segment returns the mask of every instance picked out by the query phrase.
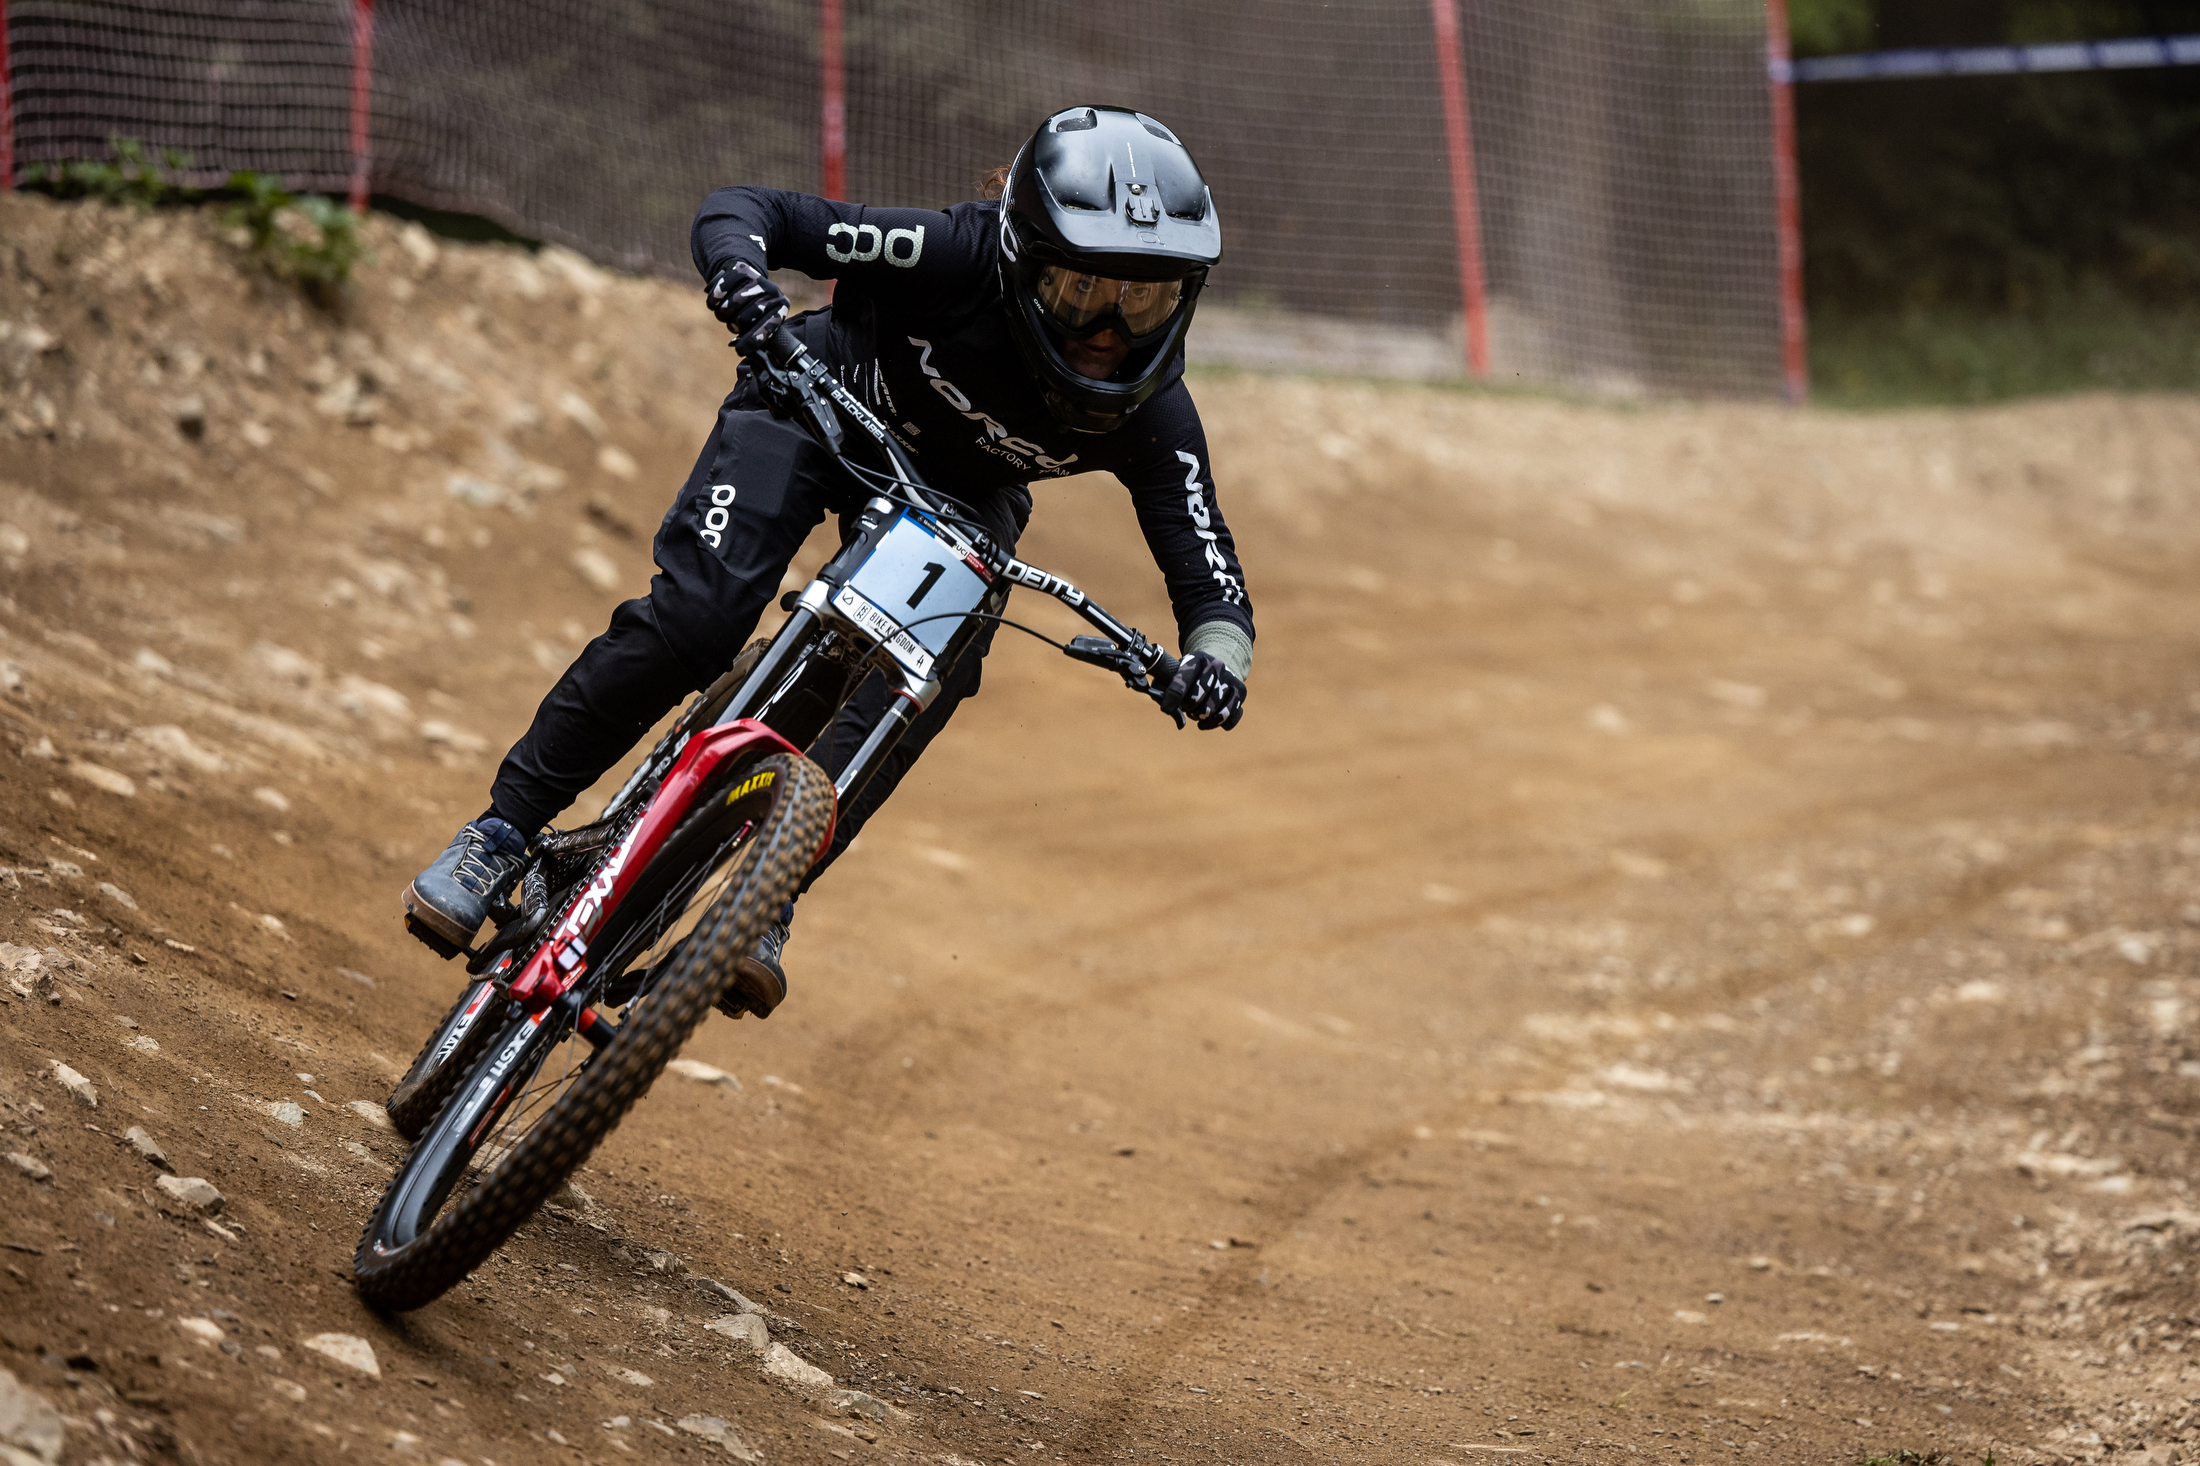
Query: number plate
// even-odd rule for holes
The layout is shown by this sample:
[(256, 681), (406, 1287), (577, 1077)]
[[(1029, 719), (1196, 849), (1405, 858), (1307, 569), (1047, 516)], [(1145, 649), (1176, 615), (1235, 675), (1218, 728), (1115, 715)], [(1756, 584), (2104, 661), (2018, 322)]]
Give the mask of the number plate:
[(986, 584), (957, 551), (931, 532), (922, 521), (905, 512), (898, 516), (868, 557), (833, 598), (833, 604), (917, 675), (930, 678), (934, 661), (963, 624), (962, 613), (974, 609), (984, 597)]

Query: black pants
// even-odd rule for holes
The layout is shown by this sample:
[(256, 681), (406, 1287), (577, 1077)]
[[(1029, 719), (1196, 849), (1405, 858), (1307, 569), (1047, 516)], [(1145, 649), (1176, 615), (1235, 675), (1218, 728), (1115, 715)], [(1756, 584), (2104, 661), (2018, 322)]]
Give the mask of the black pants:
[[(667, 711), (723, 673), (751, 636), (763, 610), (775, 598), (793, 555), (829, 511), (848, 525), (869, 495), (799, 429), (770, 418), (744, 391), (729, 399), (685, 484), (663, 521), (653, 547), (658, 570), (647, 596), (618, 606), (607, 631), (589, 644), (543, 700), (529, 729), (507, 754), (492, 785), (492, 811), (527, 835), (539, 830), (624, 756)], [(840, 854), (966, 698), (975, 694), (995, 626), (988, 624), (852, 805), (840, 812), (831, 848), (808, 877), (812, 881)], [(1013, 547), (1028, 520), (1031, 500), (1020, 485), (961, 500), (1004, 548)], [(837, 769), (853, 751), (858, 727), (886, 696), (882, 678), (873, 677), (820, 751), (822, 764)]]

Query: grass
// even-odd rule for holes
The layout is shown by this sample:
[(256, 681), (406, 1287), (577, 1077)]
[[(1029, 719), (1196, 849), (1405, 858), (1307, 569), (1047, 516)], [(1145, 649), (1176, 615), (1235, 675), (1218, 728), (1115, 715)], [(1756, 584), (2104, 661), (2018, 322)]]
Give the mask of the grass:
[(224, 225), (246, 232), (249, 252), (276, 273), (294, 280), (311, 296), (325, 305), (339, 300), (355, 265), (372, 259), (360, 234), (358, 217), (333, 200), (318, 195), (291, 195), (275, 176), (251, 171), (232, 172), (228, 187), (239, 199), (223, 216)]
[[(332, 308), (340, 304), (354, 267), (372, 259), (360, 234), (359, 218), (332, 198), (288, 192), (278, 176), (249, 170), (230, 173), (224, 193), (236, 200), (222, 215), (223, 226), (245, 232), (248, 255), (270, 270), (297, 283), (316, 302)], [(193, 166), (192, 156), (172, 147), (157, 149), (135, 138), (110, 136), (112, 160), (39, 163), (25, 172), (24, 185), (64, 199), (95, 198), (145, 211), (167, 205), (196, 205), (205, 195), (174, 180)]]
[(156, 151), (137, 139), (111, 135), (109, 142), (112, 160), (83, 160), (32, 165), (23, 173), (23, 186), (49, 191), (62, 198), (93, 197), (145, 211), (164, 203), (191, 201), (196, 191), (173, 182), (171, 176), (191, 169), (192, 156), (171, 147)]
[(1812, 396), (1822, 407), (1857, 408), (1971, 404), (2082, 391), (2200, 391), (2200, 301), (2156, 306), (2100, 290), (2066, 298), (2026, 312), (1991, 313), (1973, 308), (1935, 307), (1865, 317), (1821, 311), (1811, 319)]

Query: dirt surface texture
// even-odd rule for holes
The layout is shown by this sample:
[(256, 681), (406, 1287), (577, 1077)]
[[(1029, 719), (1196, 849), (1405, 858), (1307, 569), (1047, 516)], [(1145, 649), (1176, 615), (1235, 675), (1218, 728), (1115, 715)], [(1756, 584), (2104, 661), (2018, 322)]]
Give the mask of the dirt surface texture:
[[(610, 276), (567, 253), (452, 245), (386, 219), (341, 315), (254, 270), (211, 215), (0, 198), (0, 1458), (16, 1462), (1125, 1461), (1246, 1463), (2194, 1461), (2200, 1210), (2188, 1183), (2200, 1118), (2200, 400), (2100, 397), (1975, 412), (1839, 416), (1742, 405), (1591, 406), (1426, 387), (1212, 375), (1194, 379), (1261, 625), (1248, 716), (1232, 734), (1179, 732), (1106, 675), (1004, 634), (978, 697), (797, 916), (790, 1001), (766, 1023), (712, 1019), (558, 1202), (442, 1301), (400, 1319), (370, 1314), (350, 1287), (352, 1245), (402, 1149), (377, 1107), (460, 980), (402, 932), (398, 892), (467, 817), (554, 675), (649, 574), (649, 540), (735, 364), (692, 289)], [(1158, 579), (1112, 480), (1045, 484), (1024, 553), (1151, 632), (1169, 625)], [(1060, 635), (1068, 614), (1023, 597), (1011, 609)]]

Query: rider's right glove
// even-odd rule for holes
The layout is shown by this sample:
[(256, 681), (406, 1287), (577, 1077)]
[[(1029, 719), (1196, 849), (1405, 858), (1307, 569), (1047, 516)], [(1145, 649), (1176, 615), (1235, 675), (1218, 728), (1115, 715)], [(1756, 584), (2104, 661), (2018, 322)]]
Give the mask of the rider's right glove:
[(1158, 705), (1164, 713), (1179, 713), (1196, 721), (1200, 729), (1233, 729), (1241, 718), (1247, 691), (1245, 683), (1217, 658), (1207, 652), (1192, 652), (1184, 657)]
[(737, 337), (735, 348), (746, 356), (791, 308), (788, 297), (769, 279), (745, 261), (736, 261), (715, 276), (705, 297), (714, 315)]

